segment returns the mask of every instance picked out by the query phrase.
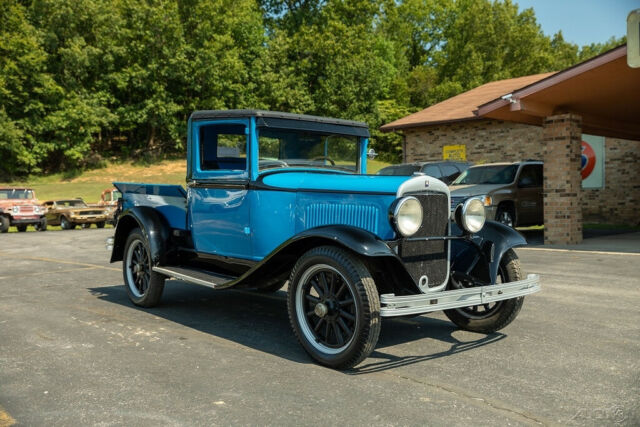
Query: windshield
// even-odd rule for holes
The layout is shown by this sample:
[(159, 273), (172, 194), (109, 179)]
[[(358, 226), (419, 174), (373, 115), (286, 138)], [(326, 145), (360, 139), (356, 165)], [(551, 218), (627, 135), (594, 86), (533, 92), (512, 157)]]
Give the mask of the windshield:
[(480, 166), (472, 167), (463, 172), (457, 179), (453, 181), (451, 185), (480, 184), (508, 184), (513, 182), (518, 168), (517, 165), (498, 165), (493, 166)]
[(81, 200), (60, 200), (62, 201), (57, 201), (56, 203), (58, 207), (86, 207), (87, 205)]
[(420, 171), (421, 166), (417, 165), (392, 165), (394, 166), (389, 166), (382, 169), (377, 172), (378, 175), (395, 176), (411, 176), (415, 172)]
[(259, 170), (274, 168), (305, 167), (322, 168), (352, 172), (356, 172), (358, 156), (358, 137), (335, 134), (324, 134), (312, 132), (279, 129), (261, 128), (259, 132)]
[(23, 199), (27, 200), (29, 199), (33, 199), (33, 191), (25, 189), (4, 189), (0, 191), (0, 200), (13, 199)]

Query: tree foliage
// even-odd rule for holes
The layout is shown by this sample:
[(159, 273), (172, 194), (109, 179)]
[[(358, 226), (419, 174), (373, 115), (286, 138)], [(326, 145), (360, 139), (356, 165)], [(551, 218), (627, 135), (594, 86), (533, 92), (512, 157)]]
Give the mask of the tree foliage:
[(186, 121), (191, 111), (198, 109), (261, 108), (364, 120), (372, 127), (372, 145), (386, 161), (399, 161), (401, 154), (401, 137), (377, 132), (380, 125), (489, 81), (561, 69), (601, 53), (624, 42), (616, 38), (581, 48), (565, 41), (561, 33), (550, 36), (543, 34), (532, 10), (521, 10), (510, 0), (28, 0), (2, 0), (0, 8), (0, 180), (28, 174), (86, 167), (100, 162), (105, 156), (140, 156), (179, 153), (184, 150)]

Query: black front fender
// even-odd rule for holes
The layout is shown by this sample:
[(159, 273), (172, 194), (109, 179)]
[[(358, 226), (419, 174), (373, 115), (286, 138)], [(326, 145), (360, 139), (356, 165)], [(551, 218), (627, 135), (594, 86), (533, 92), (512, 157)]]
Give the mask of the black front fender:
[[(388, 285), (406, 289), (411, 287), (410, 291), (414, 293), (419, 291), (397, 254), (387, 243), (368, 231), (354, 227), (342, 225), (330, 225), (308, 229), (296, 235), (283, 243), (275, 249), (257, 265), (240, 278), (239, 282), (259, 287), (261, 282), (269, 282), (264, 279), (277, 276), (284, 277), (290, 272), (298, 258), (307, 251), (315, 247), (326, 245), (333, 245), (344, 248), (356, 254), (369, 261), (369, 266), (373, 275), (378, 271), (386, 273), (394, 283)], [(388, 292), (399, 292), (396, 288)]]
[(123, 260), (124, 254), (124, 246), (131, 231), (136, 228), (140, 228), (149, 245), (151, 260), (153, 265), (162, 265), (166, 264), (167, 259), (173, 251), (169, 244), (170, 232), (170, 227), (165, 218), (153, 208), (146, 206), (135, 206), (125, 211), (120, 215), (116, 229), (112, 254), (110, 262), (114, 262)]
[[(451, 248), (451, 271), (469, 273), (485, 283), (495, 283), (501, 259), (509, 249), (527, 245), (526, 239), (514, 229), (494, 221), (487, 221), (481, 231), (473, 235), (471, 241), (463, 240), (453, 240)], [(452, 235), (461, 235), (462, 233), (455, 223), (451, 223), (451, 229)]]

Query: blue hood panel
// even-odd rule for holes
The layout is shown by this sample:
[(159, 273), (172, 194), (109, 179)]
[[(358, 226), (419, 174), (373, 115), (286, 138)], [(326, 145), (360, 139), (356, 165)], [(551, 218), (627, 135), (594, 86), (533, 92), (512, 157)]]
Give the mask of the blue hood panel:
[(360, 193), (380, 193), (384, 194), (395, 195), (399, 186), (410, 177), (402, 176), (360, 175), (355, 175), (340, 173), (334, 173), (322, 171), (303, 171), (299, 172), (285, 171), (280, 172), (272, 172), (266, 175), (261, 181), (268, 186), (284, 189), (319, 191), (326, 190), (327, 192), (338, 191)]

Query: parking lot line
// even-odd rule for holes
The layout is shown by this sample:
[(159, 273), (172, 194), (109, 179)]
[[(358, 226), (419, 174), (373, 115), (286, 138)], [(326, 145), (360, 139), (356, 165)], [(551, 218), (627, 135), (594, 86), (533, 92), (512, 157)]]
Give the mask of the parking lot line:
[(2, 406), (0, 406), (0, 427), (7, 427), (15, 425), (16, 421), (6, 412)]
[(5, 279), (13, 277), (24, 277), (29, 276), (48, 275), (56, 273), (64, 273), (85, 270), (89, 270), (97, 268), (95, 267), (80, 267), (76, 268), (72, 268), (68, 269), (51, 271), (41, 272), (27, 273), (23, 273), (8, 275), (4, 275), (0, 276), (0, 279)]
[(604, 255), (611, 255), (634, 256), (640, 256), (640, 253), (619, 252), (597, 251), (593, 250), (573, 249), (544, 248), (536, 247), (520, 247), (516, 250), (542, 251), (555, 252), (583, 253), (595, 254)]
[(109, 267), (98, 265), (58, 259), (51, 258), (37, 257), (17, 256), (16, 254), (5, 252), (0, 251), (0, 256), (7, 258), (39, 261), (73, 265), (103, 269), (117, 271), (121, 271), (120, 268)]

